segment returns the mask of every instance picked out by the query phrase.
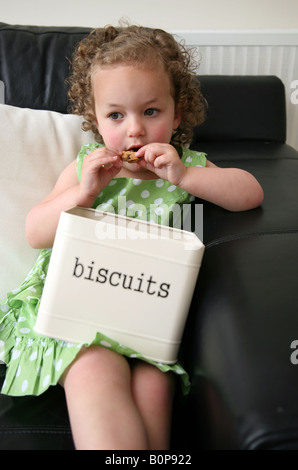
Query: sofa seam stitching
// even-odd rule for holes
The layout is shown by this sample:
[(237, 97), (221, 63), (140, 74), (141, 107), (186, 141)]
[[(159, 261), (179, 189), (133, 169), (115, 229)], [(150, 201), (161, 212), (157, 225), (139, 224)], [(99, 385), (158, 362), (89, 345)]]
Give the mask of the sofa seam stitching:
[(232, 236), (228, 236), (219, 238), (205, 244), (205, 249), (211, 248), (214, 246), (234, 241), (243, 239), (250, 238), (265, 236), (288, 235), (286, 234), (296, 234), (298, 233), (298, 229), (289, 229), (287, 230), (281, 230), (258, 232), (242, 233), (236, 234)]

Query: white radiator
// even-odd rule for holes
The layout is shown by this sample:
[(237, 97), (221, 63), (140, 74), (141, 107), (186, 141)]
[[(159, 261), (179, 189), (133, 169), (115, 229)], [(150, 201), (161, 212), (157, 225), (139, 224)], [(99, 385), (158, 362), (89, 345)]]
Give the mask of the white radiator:
[(298, 28), (297, 30), (233, 31), (197, 31), (189, 32), (177, 31), (172, 33), (184, 40), (187, 45), (196, 47), (200, 60), (198, 74), (205, 75), (276, 75), (283, 81), (286, 91), (287, 119), (287, 143), (298, 150)]

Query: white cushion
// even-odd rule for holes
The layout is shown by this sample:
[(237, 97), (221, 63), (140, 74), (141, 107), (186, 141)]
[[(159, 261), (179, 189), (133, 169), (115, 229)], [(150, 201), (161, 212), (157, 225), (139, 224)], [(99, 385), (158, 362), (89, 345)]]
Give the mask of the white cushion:
[(2, 219), (0, 225), (0, 300), (4, 299), (8, 291), (18, 287), (32, 267), (40, 251), (31, 248), (28, 244), (25, 237), (25, 224), (26, 216), (30, 209), (44, 198), (52, 189), (60, 173), (77, 155), (83, 143), (94, 142), (93, 133), (81, 131), (81, 118), (73, 115), (64, 115), (59, 113), (48, 111), (25, 109), (0, 104), (0, 187), (2, 214)]

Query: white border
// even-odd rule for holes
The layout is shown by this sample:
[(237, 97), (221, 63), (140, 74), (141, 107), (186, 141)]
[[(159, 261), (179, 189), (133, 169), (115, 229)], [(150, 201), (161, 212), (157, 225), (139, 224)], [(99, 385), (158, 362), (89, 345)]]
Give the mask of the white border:
[(269, 29), (265, 30), (253, 29), (248, 29), (246, 30), (176, 30), (172, 30), (171, 33), (180, 39), (184, 40), (187, 45), (206, 46), (287, 46), (298, 46), (298, 29)]

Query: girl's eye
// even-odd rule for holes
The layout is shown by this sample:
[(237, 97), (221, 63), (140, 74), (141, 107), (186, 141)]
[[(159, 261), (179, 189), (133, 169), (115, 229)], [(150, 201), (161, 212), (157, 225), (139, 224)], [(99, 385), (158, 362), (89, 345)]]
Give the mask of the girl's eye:
[(119, 112), (114, 112), (110, 114), (109, 113), (109, 118), (113, 120), (117, 120), (122, 118), (123, 117), (121, 113)]
[(145, 113), (146, 116), (155, 116), (158, 112), (158, 110), (154, 108), (150, 108), (146, 110)]

